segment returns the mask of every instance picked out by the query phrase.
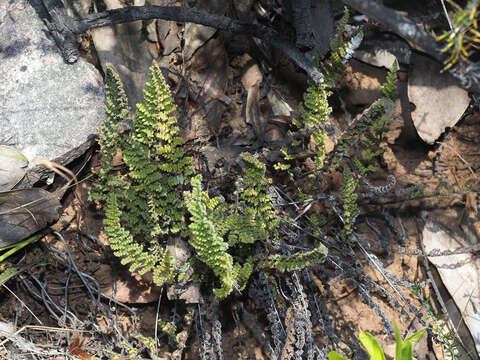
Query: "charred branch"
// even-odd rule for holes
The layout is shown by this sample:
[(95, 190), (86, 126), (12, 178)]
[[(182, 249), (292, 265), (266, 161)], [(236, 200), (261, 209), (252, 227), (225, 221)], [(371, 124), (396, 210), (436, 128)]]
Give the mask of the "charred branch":
[[(211, 14), (196, 10), (183, 7), (143, 6), (135, 6), (131, 7), (109, 10), (100, 13), (92, 14), (82, 18), (73, 18), (57, 13), (55, 17), (50, 15), (55, 24), (49, 28), (57, 29), (61, 29), (61, 34), (65, 37), (65, 28), (71, 33), (77, 35), (93, 29), (140, 20), (145, 20), (160, 19), (184, 23), (190, 22), (212, 27), (221, 30), (236, 34), (242, 34), (258, 38), (270, 44), (284, 53), (298, 66), (304, 70), (313, 81), (320, 83), (324, 81), (324, 77), (320, 71), (315, 67), (311, 59), (310, 60), (283, 36), (274, 30), (262, 25), (239, 21), (223, 16)], [(37, 2), (42, 0), (32, 0)]]
[(293, 22), (296, 30), (296, 45), (299, 49), (304, 50), (308, 50), (313, 48), (315, 44), (316, 37), (315, 32), (313, 25), (311, 9), (311, 0), (299, 0), (294, 4), (290, 7), (292, 8)]

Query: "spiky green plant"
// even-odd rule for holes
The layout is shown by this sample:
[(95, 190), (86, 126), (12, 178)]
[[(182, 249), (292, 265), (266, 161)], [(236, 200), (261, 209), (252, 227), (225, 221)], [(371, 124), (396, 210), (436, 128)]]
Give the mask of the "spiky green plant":
[(243, 174), (236, 180), (236, 190), (234, 194), (236, 198), (236, 202), (232, 209), (231, 214), (227, 217), (225, 229), (228, 229), (229, 235), (229, 240), (232, 245), (237, 242), (244, 243), (253, 243), (258, 240), (270, 242), (275, 242), (278, 236), (276, 230), (279, 220), (275, 214), (270, 197), (268, 193), (269, 184), (265, 176), (266, 166), (260, 161), (248, 153), (242, 153), (241, 157), (244, 163), (244, 167)]
[(361, 157), (354, 157), (353, 160), (360, 174), (363, 175), (377, 171), (377, 167), (374, 165), (375, 161), (384, 151), (381, 146), (385, 141), (385, 135), (388, 130), (388, 125), (393, 119), (394, 101), (397, 95), (397, 78), (398, 64), (395, 60), (387, 75), (386, 80), (382, 87), (382, 94), (385, 96), (377, 100), (360, 116), (349, 127), (339, 139), (334, 149), (329, 155), (329, 166), (336, 168), (340, 165), (341, 161), (355, 143), (362, 151)]
[(480, 0), (469, 0), (464, 9), (451, 0), (446, 1), (456, 9), (455, 20), (451, 30), (445, 32), (441, 35), (437, 37), (437, 41), (441, 41), (445, 43), (441, 53), (446, 53), (448, 57), (445, 62), (445, 71), (456, 64), (459, 60), (463, 62), (468, 62), (471, 56), (479, 52), (480, 46)]

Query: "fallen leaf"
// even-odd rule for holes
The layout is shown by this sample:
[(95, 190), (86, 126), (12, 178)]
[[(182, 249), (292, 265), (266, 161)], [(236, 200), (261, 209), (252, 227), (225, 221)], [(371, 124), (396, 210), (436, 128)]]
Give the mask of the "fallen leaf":
[[(480, 355), (480, 290), (479, 286), (480, 280), (480, 274), (478, 270), (480, 267), (480, 260), (471, 253), (463, 253), (444, 256), (428, 256), (429, 261), (434, 264), (438, 271), (443, 283), (452, 297), (475, 342), (476, 350)], [(455, 234), (438, 224), (428, 219), (423, 230), (423, 239), (425, 250), (427, 254), (435, 250), (442, 251), (452, 251), (466, 247), (470, 245), (467, 241), (457, 234)]]
[(92, 359), (91, 355), (85, 352), (82, 348), (86, 343), (88, 340), (87, 338), (83, 338), (76, 334), (74, 334), (71, 339), (70, 344), (68, 348), (68, 353), (71, 355), (76, 357), (81, 360), (88, 360)]
[(442, 65), (425, 56), (414, 53), (411, 59), (412, 64), (408, 82), (408, 96), (410, 101), (415, 104), (415, 109), (411, 114), (416, 129), (422, 140), (429, 144), (433, 144), (448, 127), (453, 127), (460, 119), (470, 103), (470, 99), (467, 91), (456, 85), (457, 81), (448, 73), (441, 73)]
[(5, 191), (11, 190), (14, 186), (22, 180), (25, 175), (26, 169), (29, 163), (27, 158), (19, 151), (13, 147), (4, 145), (0, 145), (0, 192)]
[(4, 247), (18, 242), (26, 238), (44, 228), (49, 224), (58, 220), (61, 205), (56, 195), (42, 189), (36, 188), (27, 189), (4, 192), (0, 193), (0, 247)]
[(272, 109), (273, 115), (278, 116), (290, 116), (293, 111), (292, 107), (278, 94), (272, 89), (267, 93), (268, 102), (269, 101), (272, 107)]
[(243, 86), (247, 92), (247, 98), (245, 114), (247, 123), (252, 125), (256, 134), (261, 143), (264, 137), (266, 123), (260, 111), (259, 105), (260, 95), (260, 85), (263, 80), (263, 76), (257, 64), (251, 64), (242, 77), (241, 81)]

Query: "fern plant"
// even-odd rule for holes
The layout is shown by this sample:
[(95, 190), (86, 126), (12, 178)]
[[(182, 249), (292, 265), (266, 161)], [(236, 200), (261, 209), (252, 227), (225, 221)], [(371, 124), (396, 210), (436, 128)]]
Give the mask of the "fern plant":
[(265, 176), (267, 166), (253, 156), (247, 153), (240, 154), (244, 164), (243, 174), (236, 181), (236, 190), (234, 194), (236, 202), (231, 210), (231, 214), (227, 217), (224, 229), (229, 231), (229, 242), (232, 245), (238, 242), (243, 243), (253, 243), (258, 240), (266, 241), (272, 243), (277, 241), (278, 235), (276, 231), (279, 221), (273, 208), (271, 199), (268, 193), (269, 184)]
[(344, 228), (342, 236), (344, 241), (351, 245), (353, 242), (353, 236), (355, 221), (359, 213), (357, 202), (357, 196), (355, 192), (357, 186), (357, 182), (349, 167), (345, 165), (344, 170), (344, 181), (342, 189), (342, 196), (344, 204), (343, 207), (343, 219)]
[[(296, 158), (289, 153), (297, 147), (302, 147), (305, 142), (309, 141), (311, 136), (314, 144), (315, 160), (317, 169), (321, 169), (324, 165), (325, 151), (325, 140), (327, 136), (326, 127), (328, 123), (328, 118), (333, 109), (329, 106), (328, 99), (332, 93), (330, 89), (334, 87), (336, 82), (344, 76), (346, 63), (351, 57), (354, 51), (360, 44), (364, 35), (360, 30), (350, 40), (346, 42), (344, 32), (350, 16), (348, 8), (345, 7), (344, 14), (337, 25), (335, 35), (330, 42), (330, 58), (321, 66), (317, 59), (314, 59), (315, 64), (324, 75), (325, 81), (319, 84), (309, 80), (307, 91), (304, 96), (304, 101), (299, 106), (299, 111), (300, 117), (292, 121), (297, 128), (301, 139), (297, 139), (292, 135), (291, 149), (284, 148), (282, 152), (286, 161)], [(278, 163), (275, 169), (282, 170), (286, 170), (289, 168), (288, 164), (282, 163)]]
[[(121, 127), (132, 119), (120, 79), (111, 66), (107, 67), (105, 92), (107, 96), (106, 110), (107, 120), (103, 126), (99, 141), (102, 153), (101, 168), (97, 170), (98, 182), (90, 195), (91, 199), (105, 202), (105, 231), (109, 238), (111, 247), (123, 264), (128, 264), (130, 271), (142, 274), (152, 270), (154, 282), (158, 285), (182, 280), (175, 271), (180, 267), (166, 248), (167, 239), (173, 236), (190, 237), (195, 257), (190, 261), (203, 273), (194, 275), (198, 279), (210, 279), (210, 274), (203, 272), (206, 265), (221, 286), (212, 290), (219, 299), (225, 298), (235, 289), (242, 291), (254, 269), (253, 262), (256, 244), (260, 243), (263, 248), (278, 248), (279, 236), (277, 230), (279, 223), (268, 192), (269, 184), (266, 178), (266, 165), (248, 153), (241, 154), (243, 168), (235, 184), (236, 190), (230, 203), (219, 197), (212, 198), (202, 189), (201, 176), (195, 176), (190, 157), (186, 156), (175, 117), (171, 116), (175, 108), (167, 85), (158, 66), (154, 64), (150, 69), (142, 103), (137, 105), (136, 113), (131, 131), (120, 131)], [(268, 261), (264, 259), (258, 262), (263, 266), (283, 271), (298, 269), (324, 260), (326, 252), (323, 245), (318, 245), (315, 249), (297, 254), (272, 254)], [(192, 191), (185, 191), (190, 184)]]
[[(98, 181), (90, 195), (91, 199), (101, 200), (106, 203), (105, 230), (115, 255), (121, 258), (122, 263), (130, 265), (130, 270), (142, 273), (153, 271), (155, 282), (160, 285), (174, 280), (174, 260), (166, 249), (166, 242), (169, 236), (181, 233), (185, 234), (187, 230), (183, 219), (186, 210), (181, 191), (188, 182), (194, 171), (189, 157), (185, 156), (183, 144), (175, 118), (171, 115), (175, 108), (169, 89), (158, 66), (154, 63), (149, 71), (142, 104), (138, 104), (131, 131), (119, 131), (119, 127), (131, 119), (131, 114), (123, 87), (119, 77), (111, 66), (107, 66), (105, 91), (107, 119), (103, 125), (99, 142), (102, 152), (101, 169), (97, 171)], [(125, 164), (118, 169), (114, 166), (115, 161)]]
[(232, 256), (227, 252), (229, 245), (218, 233), (211, 215), (214, 208), (219, 202), (219, 198), (215, 198), (211, 199), (206, 192), (202, 191), (201, 184), (201, 175), (192, 178), (192, 192), (186, 194), (186, 201), (188, 209), (191, 215), (191, 222), (189, 226), (193, 239), (193, 246), (196, 250), (197, 258), (208, 266), (220, 280), (221, 287), (213, 290), (216, 296), (221, 299), (226, 297), (232, 292), (234, 287), (240, 290), (244, 287), (253, 269), (252, 263), (248, 261), (242, 266), (238, 264), (234, 265)]
[(355, 143), (361, 151), (361, 155), (352, 158), (361, 176), (378, 171), (373, 162), (384, 152), (381, 146), (385, 141), (384, 135), (388, 130), (388, 123), (393, 120), (394, 101), (397, 95), (397, 80), (398, 62), (395, 61), (387, 74), (386, 80), (382, 87), (382, 94), (385, 96), (377, 100), (360, 116), (350, 126), (339, 139), (334, 149), (329, 155), (328, 165), (336, 168), (340, 165), (341, 161)]

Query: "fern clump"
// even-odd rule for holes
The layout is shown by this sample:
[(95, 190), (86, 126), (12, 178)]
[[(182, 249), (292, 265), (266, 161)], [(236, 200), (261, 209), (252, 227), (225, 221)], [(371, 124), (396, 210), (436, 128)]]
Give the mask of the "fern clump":
[[(194, 270), (193, 278), (209, 283), (213, 276), (220, 285), (212, 291), (221, 300), (236, 290), (242, 291), (254, 270), (266, 268), (283, 271), (290, 271), (321, 262), (325, 259), (326, 249), (321, 245), (297, 254), (285, 253), (280, 247), (279, 222), (269, 192), (270, 185), (266, 177), (266, 165), (253, 155), (246, 153), (241, 154), (241, 171), (235, 183), (236, 189), (227, 201), (222, 197), (211, 198), (202, 188), (201, 175), (195, 176), (190, 157), (186, 157), (176, 120), (172, 115), (175, 108), (170, 92), (158, 65), (154, 64), (150, 69), (142, 103), (137, 105), (135, 118), (131, 122), (132, 117), (120, 79), (111, 66), (107, 67), (105, 92), (107, 96), (106, 107), (107, 119), (100, 134), (100, 143), (102, 154), (101, 169), (97, 171), (98, 181), (90, 197), (105, 203), (105, 231), (109, 238), (112, 250), (131, 271), (143, 274), (149, 271), (153, 272), (153, 279), (157, 286), (177, 281), (184, 283), (190, 279), (184, 279), (180, 269), (185, 267), (172, 257), (166, 246), (168, 239), (172, 237), (189, 238), (194, 251), (189, 261)], [(125, 131), (124, 124), (133, 123), (130, 131)], [(254, 267), (254, 259), (258, 260)]]
[[(105, 91), (107, 119), (103, 125), (99, 141), (102, 153), (101, 168), (97, 173), (99, 180), (91, 194), (91, 198), (104, 201), (106, 206), (105, 230), (115, 255), (121, 258), (124, 264), (130, 264), (130, 271), (153, 271), (155, 282), (159, 284), (172, 281), (174, 277), (174, 260), (165, 248), (168, 236), (180, 233), (185, 233), (187, 229), (184, 220), (186, 209), (182, 194), (183, 185), (187, 185), (193, 171), (190, 158), (185, 155), (175, 118), (171, 115), (175, 108), (169, 89), (158, 65), (154, 64), (149, 70), (147, 83), (144, 90), (143, 103), (137, 105), (136, 114), (131, 131), (119, 131), (119, 127), (132, 118), (125, 93), (118, 75), (110, 65), (107, 67)], [(120, 163), (120, 169), (114, 166), (115, 161)]]
[(244, 163), (243, 173), (236, 182), (235, 201), (229, 205), (220, 197), (210, 198), (208, 194), (201, 189), (201, 176), (192, 178), (192, 192), (185, 195), (188, 210), (191, 216), (189, 226), (193, 240), (192, 244), (196, 251), (196, 257), (210, 268), (220, 280), (222, 286), (218, 289), (214, 289), (214, 293), (220, 298), (224, 298), (232, 292), (234, 288), (240, 290), (244, 288), (253, 270), (253, 244), (258, 241), (265, 244), (277, 241), (278, 234), (276, 230), (279, 222), (275, 214), (268, 191), (268, 182), (265, 176), (266, 168), (264, 164), (250, 154), (244, 153), (240, 155)]

